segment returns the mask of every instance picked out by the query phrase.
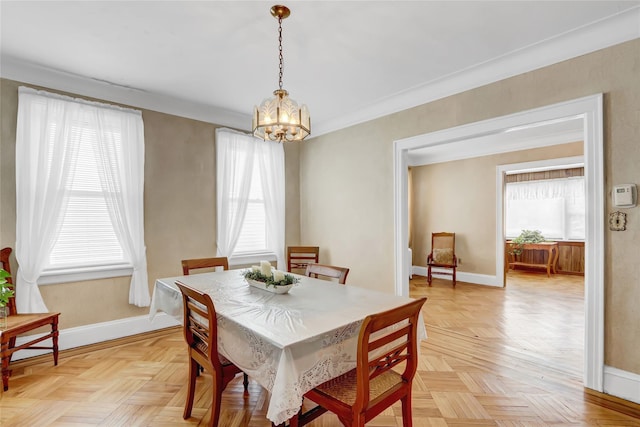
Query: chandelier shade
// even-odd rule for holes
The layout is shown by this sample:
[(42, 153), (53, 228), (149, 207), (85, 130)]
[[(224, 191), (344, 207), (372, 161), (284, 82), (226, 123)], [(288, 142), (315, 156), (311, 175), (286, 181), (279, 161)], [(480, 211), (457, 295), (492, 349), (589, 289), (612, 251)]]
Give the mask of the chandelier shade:
[(310, 134), (311, 126), (310, 114), (306, 105), (299, 106), (297, 102), (289, 97), (288, 93), (283, 87), (282, 79), (283, 73), (282, 32), (282, 20), (290, 15), (290, 11), (286, 6), (276, 5), (271, 8), (271, 14), (278, 19), (279, 27), (279, 88), (273, 92), (274, 97), (265, 99), (260, 105), (254, 107), (253, 122), (252, 127), (254, 136), (267, 140), (282, 142), (302, 141)]

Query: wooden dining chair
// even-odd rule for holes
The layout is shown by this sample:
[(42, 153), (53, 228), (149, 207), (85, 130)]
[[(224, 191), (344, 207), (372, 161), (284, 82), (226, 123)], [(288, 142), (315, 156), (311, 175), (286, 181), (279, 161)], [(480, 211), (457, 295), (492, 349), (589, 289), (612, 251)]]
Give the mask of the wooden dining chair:
[(342, 284), (346, 284), (346, 279), (349, 272), (349, 268), (340, 267), (328, 265), (316, 264), (308, 264), (306, 268), (305, 275), (309, 277), (320, 278), (327, 278), (338, 279), (338, 283)]
[[(427, 265), (428, 269), (427, 274), (427, 282), (430, 287), (432, 284), (432, 266), (441, 269), (436, 273), (452, 276), (453, 288), (456, 284), (457, 257), (455, 253), (455, 233), (445, 232), (438, 232), (436, 233), (432, 233), (432, 238), (431, 251), (428, 255), (427, 260)], [(452, 270), (451, 272), (447, 271), (448, 269)]]
[[(176, 284), (180, 290), (183, 298), (184, 312), (184, 319), (183, 324), (184, 336), (188, 346), (189, 360), (189, 377), (188, 392), (183, 415), (184, 420), (191, 416), (195, 393), (196, 380), (198, 376), (200, 367), (211, 373), (213, 380), (213, 395), (211, 413), (210, 427), (216, 427), (219, 421), (222, 397), (222, 393), (228, 384), (237, 375), (243, 371), (218, 353), (217, 320), (214, 304), (210, 296), (192, 288), (177, 280)], [(245, 396), (248, 395), (247, 386), (245, 382)]]
[(319, 263), (319, 246), (289, 246), (287, 249), (287, 271), (292, 273), (292, 270), (305, 270), (309, 263)]
[[(8, 382), (11, 372), (9, 365), (13, 354), (17, 351), (26, 349), (39, 350), (53, 350), (54, 365), (58, 365), (58, 322), (60, 313), (33, 313), (17, 314), (15, 295), (8, 301), (9, 313), (7, 320), (7, 327), (0, 331), (0, 357), (1, 359), (3, 390), (8, 391)], [(18, 336), (37, 329), (45, 326), (50, 326), (50, 331), (18, 346), (15, 345)], [(11, 268), (9, 259), (12, 249), (8, 247), (0, 250), (0, 261), (4, 270), (11, 274)], [(51, 346), (35, 345), (49, 339), (53, 340)], [(7, 277), (7, 281), (13, 285), (12, 277)]]
[(334, 412), (345, 427), (362, 427), (387, 408), (400, 399), (402, 406), (403, 427), (412, 427), (411, 391), (413, 379), (417, 368), (418, 354), (417, 331), (420, 311), (427, 298), (421, 298), (397, 308), (368, 316), (364, 319), (358, 339), (357, 368), (326, 382), (305, 393), (305, 397), (319, 405), (304, 414), (294, 416), (290, 422), (291, 427), (305, 425), (327, 411)]
[[(195, 270), (204, 270), (208, 271), (217, 267), (222, 267), (224, 271), (229, 269), (228, 258), (226, 257), (213, 257), (209, 258), (189, 259), (181, 261), (184, 276), (185, 275), (190, 275), (191, 272)], [(248, 377), (246, 373), (243, 373), (243, 381), (245, 392), (245, 396), (248, 392)]]
[(186, 259), (181, 261), (184, 275), (190, 275), (191, 270), (204, 269), (211, 269), (217, 267), (222, 267), (224, 271), (229, 269), (228, 258), (226, 257), (211, 257), (213, 258)]

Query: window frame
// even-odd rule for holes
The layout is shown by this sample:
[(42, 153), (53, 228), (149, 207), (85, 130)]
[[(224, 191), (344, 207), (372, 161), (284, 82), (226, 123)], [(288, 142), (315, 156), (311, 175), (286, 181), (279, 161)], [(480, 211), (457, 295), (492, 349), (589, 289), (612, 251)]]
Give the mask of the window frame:
[[(51, 266), (51, 256), (53, 252), (49, 254), (49, 259), (43, 267), (37, 282), (38, 285), (45, 285), (102, 279), (131, 276), (134, 274), (134, 263), (123, 244), (116, 234), (116, 238), (123, 254), (123, 260), (111, 260), (90, 265), (85, 264), (74, 266), (68, 264), (59, 267)], [(27, 91), (68, 102), (82, 103), (107, 109), (136, 111), (109, 104), (84, 100), (42, 91), (36, 91), (26, 88)], [(107, 191), (100, 189), (99, 191), (89, 190), (67, 189), (70, 201), (73, 197), (79, 197), (83, 194), (104, 200), (108, 199)], [(95, 133), (96, 129), (84, 122), (70, 124), (71, 128), (77, 127), (77, 131), (82, 135), (86, 131)], [(122, 139), (122, 130), (118, 127), (115, 131), (113, 126), (107, 125), (104, 131), (107, 135), (117, 133)], [(56, 130), (56, 126), (60, 124), (57, 120), (43, 124), (54, 127), (43, 130), (49, 135)], [(121, 150), (119, 158), (128, 154)], [(52, 165), (53, 161), (49, 159), (47, 167)], [(86, 140), (87, 137), (80, 136), (79, 140)], [(115, 225), (111, 224), (112, 230), (115, 230)], [(143, 198), (143, 193), (138, 196)], [(93, 159), (97, 159), (94, 154)], [(64, 221), (64, 217), (59, 220)], [(144, 139), (142, 144), (144, 148)]]
[[(586, 214), (586, 205), (584, 214), (585, 222), (584, 228), (585, 237), (581, 238), (570, 237), (570, 223), (571, 213), (567, 206), (567, 201), (566, 197), (561, 197), (563, 202), (561, 207), (562, 221), (561, 227), (562, 231), (562, 237), (548, 235), (544, 230), (540, 230), (540, 227), (534, 227), (528, 226), (524, 228), (532, 230), (536, 229), (541, 231), (545, 238), (555, 241), (564, 242), (584, 242), (586, 238)], [(585, 180), (585, 176), (574, 176), (576, 177), (557, 178), (546, 180), (536, 180), (519, 182), (505, 183), (504, 194), (505, 192), (504, 211), (504, 235), (507, 240), (516, 238), (521, 233), (515, 234), (509, 234), (507, 225), (508, 223), (509, 213), (507, 195), (507, 190), (510, 185), (517, 184), (525, 185), (530, 184), (539, 184), (545, 181), (549, 182), (553, 181), (557, 182), (562, 181), (566, 182), (572, 180), (582, 179), (584, 189)], [(583, 197), (587, 197), (585, 193)], [(510, 175), (515, 173), (509, 173)]]
[[(245, 266), (254, 264), (262, 260), (275, 261), (278, 266), (285, 265), (284, 249), (285, 231), (285, 201), (284, 150), (281, 144), (270, 141), (264, 141), (256, 138), (252, 135), (226, 128), (217, 128), (216, 133), (216, 190), (217, 210), (216, 228), (217, 232), (216, 243), (218, 256), (226, 256), (231, 266)], [(244, 224), (239, 224), (240, 215), (233, 213), (233, 205), (237, 205), (240, 209), (245, 208), (251, 194), (251, 187), (254, 183), (260, 187), (265, 216), (265, 248), (258, 248), (248, 251), (238, 252), (235, 247), (231, 251), (230, 246), (239, 227), (244, 228)], [(250, 176), (247, 167), (251, 168)], [(246, 210), (242, 216), (246, 216)], [(256, 202), (255, 196), (252, 200)]]

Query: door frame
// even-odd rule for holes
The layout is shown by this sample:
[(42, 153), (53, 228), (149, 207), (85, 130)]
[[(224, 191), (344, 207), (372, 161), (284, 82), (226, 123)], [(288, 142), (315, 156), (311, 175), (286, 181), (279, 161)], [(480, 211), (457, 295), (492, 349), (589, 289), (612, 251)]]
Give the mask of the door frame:
[[(409, 296), (408, 237), (408, 167), (413, 165), (410, 155), (413, 150), (420, 150), (422, 161), (427, 160), (432, 149), (434, 157), (441, 156), (443, 146), (451, 143), (458, 160), (462, 153), (469, 152), (467, 158), (478, 157), (477, 146), (485, 149), (481, 155), (538, 147), (542, 144), (534, 139), (525, 143), (506, 140), (496, 137), (521, 129), (539, 128), (544, 136), (544, 125), (566, 120), (581, 119), (584, 150), (586, 206), (585, 273), (585, 334), (583, 382), (585, 387), (602, 392), (604, 373), (604, 242), (605, 204), (603, 140), (603, 94), (597, 94), (512, 114), (394, 141), (393, 147), (394, 177), (394, 236), (395, 292), (400, 295)], [(495, 286), (502, 286), (502, 277), (499, 273), (498, 264), (504, 265), (504, 246), (496, 241), (496, 263)], [(565, 140), (549, 143), (549, 138), (542, 138), (547, 146), (568, 142)], [(477, 143), (477, 138), (482, 138), (482, 144)], [(491, 143), (494, 139), (500, 142)]]

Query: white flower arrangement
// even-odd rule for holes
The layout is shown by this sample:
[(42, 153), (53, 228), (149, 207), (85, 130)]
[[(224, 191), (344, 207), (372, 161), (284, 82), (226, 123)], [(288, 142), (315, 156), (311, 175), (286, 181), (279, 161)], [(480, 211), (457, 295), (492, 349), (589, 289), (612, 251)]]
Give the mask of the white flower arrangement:
[(291, 275), (279, 270), (273, 269), (271, 265), (268, 261), (261, 261), (259, 266), (254, 265), (249, 269), (242, 272), (243, 277), (248, 280), (252, 280), (264, 283), (267, 287), (272, 286), (276, 287), (281, 286), (287, 286), (295, 284), (299, 282), (299, 279)]

